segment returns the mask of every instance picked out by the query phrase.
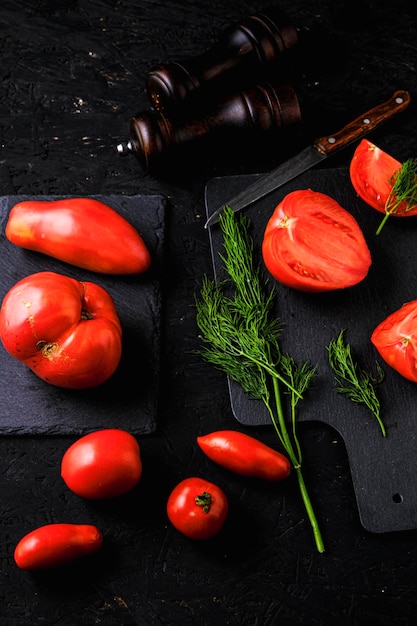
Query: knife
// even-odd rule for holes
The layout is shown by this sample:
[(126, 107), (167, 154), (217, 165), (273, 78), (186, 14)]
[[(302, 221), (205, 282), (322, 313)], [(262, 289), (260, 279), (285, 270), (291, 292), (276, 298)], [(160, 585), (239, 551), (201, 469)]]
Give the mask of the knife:
[(404, 90), (398, 90), (386, 101), (372, 108), (346, 125), (334, 134), (318, 138), (309, 146), (293, 157), (281, 164), (269, 173), (263, 176), (216, 210), (208, 219), (205, 225), (205, 229), (216, 223), (225, 206), (230, 206), (233, 211), (237, 212), (250, 205), (319, 163), (354, 141), (363, 137), (380, 125), (408, 107), (411, 100), (410, 94)]

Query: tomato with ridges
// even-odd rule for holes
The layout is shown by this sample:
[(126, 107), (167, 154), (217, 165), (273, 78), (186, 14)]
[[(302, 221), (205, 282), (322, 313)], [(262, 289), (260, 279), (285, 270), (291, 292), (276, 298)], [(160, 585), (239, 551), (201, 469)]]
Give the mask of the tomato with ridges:
[(276, 280), (284, 285), (301, 291), (312, 292), (324, 292), (347, 288), (359, 284), (367, 275), (372, 262), (370, 252), (360, 226), (353, 216), (328, 195), (308, 189), (290, 192), (277, 206), (265, 229), (262, 247), (263, 260), (267, 269)]
[(38, 272), (22, 279), (9, 290), (3, 300), (0, 311), (0, 337), (6, 351), (13, 357), (27, 366), (40, 378), (51, 385), (72, 389), (84, 389), (98, 386), (107, 380), (117, 369), (122, 354), (122, 329), (113, 299), (105, 289), (91, 282), (81, 282), (73, 278), (52, 272)]

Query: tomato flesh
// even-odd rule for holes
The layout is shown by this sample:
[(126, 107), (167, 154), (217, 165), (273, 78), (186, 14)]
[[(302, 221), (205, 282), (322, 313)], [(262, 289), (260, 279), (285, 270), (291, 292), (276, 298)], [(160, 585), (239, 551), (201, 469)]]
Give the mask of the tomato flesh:
[(391, 314), (375, 328), (371, 336), (371, 341), (387, 364), (405, 378), (413, 382), (417, 382), (417, 299), (405, 304), (399, 309)]
[[(382, 213), (386, 213), (387, 206), (387, 201), (390, 195), (393, 183), (393, 178), (400, 169), (403, 164), (394, 158), (367, 139), (363, 139), (358, 145), (351, 160), (349, 171), (352, 184), (359, 197), (370, 206)], [(391, 215), (400, 217), (417, 215), (417, 207), (405, 211), (406, 207), (404, 200)], [(391, 198), (390, 201), (395, 203), (395, 199)]]
[(322, 292), (346, 288), (358, 284), (367, 276), (371, 262), (371, 255), (360, 227), (352, 215), (343, 208), (333, 199), (325, 194), (309, 190), (298, 190), (287, 195), (277, 206), (265, 229), (262, 247), (263, 260), (267, 269), (278, 282), (295, 289), (310, 292)]

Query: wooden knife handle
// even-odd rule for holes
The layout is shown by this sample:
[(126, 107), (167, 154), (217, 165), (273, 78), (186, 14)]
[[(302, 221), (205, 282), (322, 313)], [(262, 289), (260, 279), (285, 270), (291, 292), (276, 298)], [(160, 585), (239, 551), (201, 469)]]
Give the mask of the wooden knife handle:
[(391, 118), (398, 113), (404, 111), (408, 106), (411, 100), (410, 94), (404, 90), (399, 90), (394, 92), (391, 98), (384, 102), (369, 110), (345, 126), (340, 130), (334, 134), (316, 139), (314, 143), (315, 148), (322, 154), (329, 155), (344, 147), (353, 141), (361, 138), (380, 125)]

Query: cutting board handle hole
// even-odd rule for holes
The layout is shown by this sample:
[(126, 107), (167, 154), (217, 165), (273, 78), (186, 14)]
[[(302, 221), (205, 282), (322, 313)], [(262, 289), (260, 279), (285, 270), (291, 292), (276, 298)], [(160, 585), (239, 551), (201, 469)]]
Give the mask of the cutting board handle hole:
[(394, 493), (392, 497), (393, 501), (397, 504), (401, 504), (403, 501), (403, 496), (399, 493)]

